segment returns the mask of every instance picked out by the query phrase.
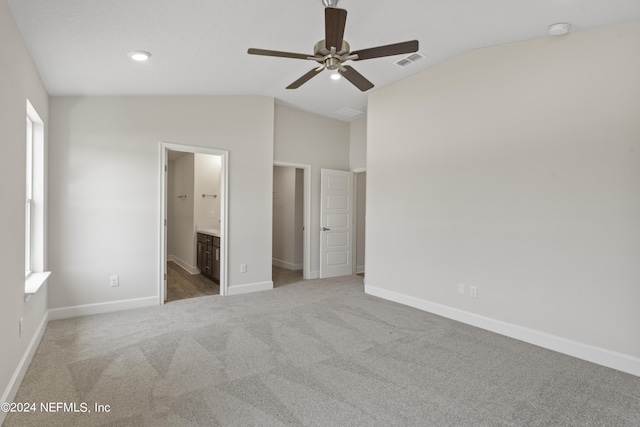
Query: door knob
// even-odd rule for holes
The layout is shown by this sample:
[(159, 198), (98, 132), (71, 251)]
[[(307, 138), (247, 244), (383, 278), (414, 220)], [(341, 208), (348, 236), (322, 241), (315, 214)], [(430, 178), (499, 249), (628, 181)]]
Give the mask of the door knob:
[(322, 227), (322, 231), (330, 231), (330, 229), (325, 227)]

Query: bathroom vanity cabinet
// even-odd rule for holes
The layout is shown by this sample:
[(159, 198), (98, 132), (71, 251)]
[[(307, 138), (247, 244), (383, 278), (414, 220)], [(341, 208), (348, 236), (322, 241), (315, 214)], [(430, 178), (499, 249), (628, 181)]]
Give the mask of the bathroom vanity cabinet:
[(220, 277), (220, 237), (212, 234), (199, 232), (197, 234), (197, 266), (200, 270), (202, 275), (219, 283)]

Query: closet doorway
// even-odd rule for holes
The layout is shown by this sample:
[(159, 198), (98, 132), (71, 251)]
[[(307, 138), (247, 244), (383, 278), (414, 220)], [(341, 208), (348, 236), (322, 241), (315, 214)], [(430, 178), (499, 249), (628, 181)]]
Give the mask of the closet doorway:
[(309, 232), (310, 216), (310, 165), (281, 162), (275, 162), (273, 170), (273, 212), (272, 251), (272, 278), (275, 288), (310, 278), (310, 236)]

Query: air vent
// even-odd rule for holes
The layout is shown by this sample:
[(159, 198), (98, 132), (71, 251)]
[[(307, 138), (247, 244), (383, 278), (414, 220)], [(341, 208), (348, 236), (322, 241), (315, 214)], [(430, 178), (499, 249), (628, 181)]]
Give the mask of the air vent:
[(403, 67), (405, 67), (411, 64), (424, 58), (426, 57), (420, 53), (416, 52), (394, 63), (397, 65)]
[(351, 118), (362, 114), (365, 112), (347, 107), (345, 107), (341, 109), (334, 112), (334, 114), (340, 115)]
[(358, 110), (347, 107), (345, 107), (341, 109), (334, 112), (334, 114), (341, 115), (346, 117), (351, 118), (358, 116), (364, 113), (363, 111)]

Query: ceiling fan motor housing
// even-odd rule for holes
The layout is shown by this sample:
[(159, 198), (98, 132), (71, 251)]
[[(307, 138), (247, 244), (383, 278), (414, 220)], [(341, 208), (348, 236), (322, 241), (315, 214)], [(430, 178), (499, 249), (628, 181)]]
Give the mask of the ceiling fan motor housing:
[(343, 40), (341, 48), (339, 51), (334, 51), (327, 49), (325, 40), (320, 40), (314, 47), (314, 56), (317, 61), (323, 63), (328, 70), (335, 70), (340, 68), (341, 64), (346, 58), (349, 55), (350, 49), (349, 43)]
[[(325, 40), (321, 40), (315, 44), (314, 49), (314, 56), (319, 57), (328, 55), (332, 55), (330, 49), (327, 49)], [(343, 40), (342, 45), (340, 50), (335, 52), (334, 56), (341, 56), (350, 53), (350, 46), (347, 41)]]
[(326, 7), (337, 7), (338, 0), (322, 0), (323, 5)]

